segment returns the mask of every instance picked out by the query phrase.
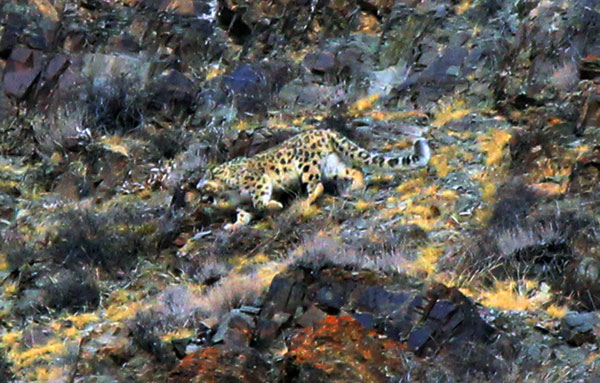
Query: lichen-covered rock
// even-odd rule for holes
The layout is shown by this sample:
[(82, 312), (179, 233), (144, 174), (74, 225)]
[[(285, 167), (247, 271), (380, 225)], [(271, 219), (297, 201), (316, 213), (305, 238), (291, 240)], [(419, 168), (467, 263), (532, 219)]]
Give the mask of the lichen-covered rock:
[[(408, 376), (426, 376), (430, 374), (459, 377), (471, 374), (482, 374), (502, 379), (514, 356), (514, 342), (485, 323), (475, 311), (472, 303), (457, 290), (434, 284), (426, 293), (412, 286), (410, 279), (399, 275), (391, 276), (365, 271), (354, 272), (337, 267), (326, 267), (318, 269), (293, 267), (275, 278), (266, 294), (255, 328), (251, 316), (234, 310), (224, 316), (212, 341), (225, 343), (217, 348), (206, 348), (186, 357), (171, 374), (172, 382), (193, 382), (197, 374), (216, 374), (215, 361), (207, 356), (220, 360), (236, 350), (252, 360), (255, 352), (261, 349), (262, 361), (275, 367), (271, 372), (285, 381), (296, 382), (345, 382), (356, 376), (362, 376), (362, 381), (383, 382)], [(246, 364), (240, 362), (218, 368), (218, 376), (233, 376), (253, 379), (254, 373)], [(416, 363), (419, 355), (436, 359), (436, 368), (427, 363)], [(456, 358), (457, 353), (467, 353), (467, 358)], [(279, 357), (283, 357), (283, 364), (276, 363)], [(280, 355), (275, 360), (267, 355)], [(252, 343), (246, 343), (252, 333)], [(257, 348), (249, 352), (248, 346)]]
[(368, 382), (386, 382), (407, 374), (409, 369), (405, 362), (409, 352), (406, 345), (399, 342), (385, 339), (378, 339), (377, 333), (364, 328), (358, 321), (348, 316), (329, 316), (311, 327), (296, 332), (289, 338), (284, 371), (284, 379), (298, 383), (319, 382), (348, 382), (360, 377), (361, 381)]
[(251, 348), (229, 348), (225, 346), (219, 346), (215, 347), (208, 347), (186, 356), (176, 368), (170, 373), (168, 383), (191, 383), (195, 382), (200, 383), (238, 382), (261, 383), (268, 381), (272, 381), (269, 364), (263, 358), (259, 352)]

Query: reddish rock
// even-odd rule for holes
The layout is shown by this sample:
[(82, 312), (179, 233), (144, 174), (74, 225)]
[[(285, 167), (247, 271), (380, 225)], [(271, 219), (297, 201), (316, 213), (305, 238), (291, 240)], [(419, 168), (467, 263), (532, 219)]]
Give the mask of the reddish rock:
[(226, 345), (233, 347), (246, 347), (249, 345), (254, 327), (253, 319), (249, 315), (245, 314), (238, 310), (233, 310), (222, 318), (216, 333), (212, 339), (214, 343), (218, 343), (222, 342)]
[[(347, 316), (328, 316), (322, 321), (317, 323), (315, 328), (307, 328), (296, 332), (288, 342), (288, 349), (286, 370), (287, 374), (298, 373), (303, 378), (292, 380), (296, 382), (308, 382), (308, 377), (325, 382), (353, 382), (359, 376), (363, 382), (389, 382), (391, 377), (403, 375), (405, 368), (405, 359), (410, 357), (406, 345), (392, 340), (380, 339), (374, 331), (368, 331), (356, 320)], [(316, 368), (321, 373), (313, 373)]]
[(81, 188), (83, 180), (81, 176), (71, 172), (67, 172), (58, 177), (53, 188), (53, 192), (57, 193), (68, 199), (75, 201), (79, 201), (81, 196)]
[(261, 356), (258, 351), (250, 348), (236, 349), (232, 349), (221, 347), (209, 347), (189, 355), (184, 358), (178, 367), (175, 368), (169, 375), (168, 383), (196, 383), (229, 382), (262, 383), (272, 381), (269, 377), (269, 365)]
[(318, 322), (324, 319), (326, 316), (325, 312), (313, 305), (302, 315), (297, 319), (296, 323), (302, 327), (312, 327)]
[(184, 15), (190, 15), (195, 13), (195, 7), (194, 0), (163, 0), (159, 8), (159, 12), (167, 12), (179, 14)]

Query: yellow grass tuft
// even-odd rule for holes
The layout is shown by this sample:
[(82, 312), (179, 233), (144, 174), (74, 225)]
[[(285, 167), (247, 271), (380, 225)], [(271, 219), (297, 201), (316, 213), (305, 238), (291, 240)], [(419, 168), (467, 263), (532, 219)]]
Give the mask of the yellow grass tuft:
[[(537, 310), (543, 305), (547, 304), (552, 297), (549, 287), (544, 282), (538, 285), (538, 281), (524, 280), (520, 281), (495, 281), (492, 290), (482, 292), (481, 304), (503, 310), (524, 311), (533, 311)], [(557, 309), (554, 313), (558, 313)]]
[(430, 164), (436, 169), (437, 175), (439, 177), (446, 177), (449, 173), (451, 169), (449, 165), (448, 164), (447, 158), (445, 155), (441, 154), (437, 154), (433, 156), (432, 156), (430, 160)]
[(442, 127), (447, 123), (454, 120), (462, 118), (472, 112), (469, 108), (465, 108), (466, 104), (465, 100), (458, 100), (452, 104), (441, 104), (439, 111), (437, 112), (431, 125), (435, 127)]
[(4, 285), (3, 291), (4, 295), (9, 296), (14, 296), (18, 291), (18, 283), (16, 282), (5, 282)]
[(560, 319), (564, 317), (568, 311), (568, 308), (565, 306), (557, 306), (553, 304), (549, 306), (546, 310), (547, 314), (552, 317), (555, 318)]
[(371, 179), (371, 183), (375, 185), (383, 183), (388, 183), (393, 181), (394, 179), (394, 175), (392, 174), (380, 173), (376, 173), (372, 175)]
[(492, 203), (496, 192), (496, 187), (494, 183), (488, 181), (482, 184), (482, 200), (487, 203)]
[(496, 308), (502, 310), (525, 311), (531, 310), (535, 308), (535, 306), (531, 300), (527, 296), (521, 295), (517, 290), (515, 281), (496, 281), (492, 291), (487, 291), (482, 293), (483, 298), (481, 302), (484, 306)]
[(55, 367), (42, 366), (35, 368), (33, 374), (36, 382), (62, 382), (67, 381), (67, 377), (64, 376), (64, 372), (63, 368)]
[(356, 210), (361, 211), (361, 212), (364, 211), (369, 210), (374, 207), (374, 204), (375, 203), (362, 200), (359, 200), (356, 204), (355, 206)]
[(272, 262), (265, 265), (260, 268), (257, 272), (257, 277), (261, 284), (262, 289), (265, 289), (269, 287), (272, 281), (275, 276), (283, 271), (287, 266), (286, 262)]
[(174, 331), (170, 332), (169, 332), (161, 336), (161, 340), (165, 342), (169, 342), (175, 339), (192, 338), (195, 334), (192, 330), (185, 328)]
[(55, 359), (66, 352), (66, 348), (62, 340), (52, 340), (45, 345), (31, 348), (17, 355), (16, 354), (17, 364), (20, 367), (28, 367), (32, 365), (36, 362), (40, 360), (51, 360)]
[(415, 111), (401, 112), (375, 111), (371, 112), (371, 117), (375, 120), (380, 121), (384, 121), (404, 119), (415, 117), (426, 118), (427, 116), (426, 114), (420, 111), (414, 110)]
[(480, 142), (480, 151), (487, 155), (486, 162), (487, 165), (491, 166), (500, 164), (504, 154), (504, 148), (511, 138), (511, 134), (505, 131), (497, 129), (492, 129), (489, 134), (478, 137), (478, 141)]
[(65, 337), (71, 339), (77, 337), (78, 333), (79, 335), (79, 330), (75, 327), (69, 327), (64, 330), (63, 333)]
[(129, 158), (129, 150), (127, 144), (120, 135), (114, 135), (110, 136), (103, 137), (100, 141), (106, 149), (111, 151), (122, 155)]
[(580, 157), (587, 153), (590, 149), (591, 148), (587, 145), (582, 145), (578, 146), (573, 149), (577, 155), (577, 157)]
[(9, 263), (8, 263), (6, 255), (2, 253), (0, 253), (0, 271), (7, 271), (10, 267)]
[(462, 0), (456, 7), (456, 13), (459, 15), (463, 14), (465, 12), (472, 6), (473, 2), (473, 0)]
[(106, 314), (108, 319), (115, 322), (120, 322), (126, 319), (133, 318), (142, 307), (142, 304), (139, 302), (132, 302), (126, 305), (116, 304), (112, 304), (106, 308)]
[(454, 201), (454, 200), (458, 199), (458, 194), (453, 190), (445, 189), (438, 193), (439, 198), (440, 197), (444, 200)]
[(281, 120), (270, 120), (267, 122), (269, 129), (276, 130), (280, 130), (289, 129), (290, 127), (289, 123)]
[(85, 313), (81, 314), (75, 315), (71, 315), (65, 318), (65, 320), (72, 322), (74, 326), (78, 329), (82, 329), (83, 328), (88, 324), (92, 322), (97, 322), (99, 319), (98, 315), (94, 313)]
[(250, 265), (260, 265), (268, 263), (271, 260), (263, 253), (259, 253), (254, 256), (250, 257), (242, 256), (244, 257), (237, 257), (230, 260), (230, 264), (235, 265), (235, 272), (241, 272), (246, 267)]
[(16, 346), (18, 341), (19, 343), (22, 338), (22, 332), (20, 331), (14, 331), (3, 334), (1, 338), (1, 345), (6, 348), (12, 348)]
[(428, 275), (434, 275), (439, 258), (443, 253), (443, 249), (439, 247), (435, 246), (428, 246), (419, 248), (420, 254), (415, 261), (410, 264), (408, 268), (410, 272), (417, 273), (425, 273)]
[(234, 130), (243, 131), (248, 129), (249, 127), (249, 125), (247, 121), (243, 120), (241, 121), (240, 121), (236, 124), (233, 127)]
[(106, 309), (106, 315), (109, 320), (117, 322), (135, 316), (138, 311), (142, 306), (142, 305), (135, 293), (122, 289), (120, 289), (113, 292), (107, 300), (109, 304)]
[(380, 98), (380, 94), (375, 94), (362, 98), (356, 101), (350, 108), (350, 113), (356, 115), (361, 115), (366, 111), (372, 109), (375, 102)]
[(214, 65), (212, 66), (211, 66), (206, 74), (206, 80), (209, 81), (214, 78), (226, 72), (224, 68), (220, 68), (218, 65)]
[(395, 192), (410, 196), (420, 192), (423, 187), (424, 187), (424, 183), (422, 179), (418, 178), (415, 178), (403, 183), (395, 188)]
[(301, 207), (300, 214), (303, 219), (308, 220), (314, 217), (320, 213), (321, 209), (315, 204), (311, 204), (305, 203), (309, 201), (303, 201), (303, 203), (301, 203)]

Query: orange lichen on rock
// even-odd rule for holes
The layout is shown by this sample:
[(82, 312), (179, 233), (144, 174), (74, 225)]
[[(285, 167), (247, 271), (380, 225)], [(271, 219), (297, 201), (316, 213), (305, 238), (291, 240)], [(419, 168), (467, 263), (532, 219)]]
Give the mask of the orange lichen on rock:
[(374, 120), (381, 121), (385, 121), (401, 119), (405, 119), (414, 117), (421, 118), (426, 118), (427, 116), (426, 114), (420, 111), (416, 110), (404, 112), (390, 112), (377, 110), (372, 112), (371, 116)]
[(248, 348), (234, 349), (230, 349), (223, 347), (206, 347), (194, 353), (187, 355), (169, 376), (168, 383), (180, 383), (201, 382), (206, 383), (213, 382), (236, 381), (248, 383), (260, 383), (268, 381), (268, 365), (258, 355), (256, 350)]
[(351, 114), (356, 115), (362, 115), (366, 111), (372, 109), (375, 102), (380, 98), (380, 94), (375, 94), (362, 98), (356, 101), (350, 108)]
[(365, 328), (356, 320), (348, 316), (328, 316), (313, 328), (309, 327), (295, 333), (291, 338), (288, 345), (288, 355), (294, 358), (294, 363), (298, 365), (307, 364), (325, 372), (328, 376), (330, 382), (348, 382), (360, 375), (365, 382), (387, 382), (390, 374), (399, 373), (403, 370), (402, 355), (407, 349), (406, 345), (387, 339), (379, 339)]

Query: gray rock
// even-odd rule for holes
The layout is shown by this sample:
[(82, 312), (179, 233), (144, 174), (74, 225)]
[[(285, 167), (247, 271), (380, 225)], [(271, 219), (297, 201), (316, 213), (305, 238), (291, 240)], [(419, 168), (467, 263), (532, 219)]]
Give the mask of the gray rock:
[(250, 316), (237, 309), (232, 310), (222, 318), (215, 334), (212, 339), (213, 343), (223, 343), (234, 346), (248, 346), (250, 342), (252, 332), (254, 328), (254, 322), (251, 316)]
[(561, 321), (560, 331), (560, 335), (570, 344), (578, 346), (588, 342), (594, 342), (597, 340), (593, 330), (600, 324), (600, 318), (597, 313), (590, 312), (586, 313), (570, 312), (569, 311)]
[(152, 72), (152, 66), (150, 61), (134, 57), (123, 55), (95, 54), (86, 54), (83, 58), (83, 62), (82, 73), (93, 81), (93, 86), (104, 86), (110, 83), (116, 79), (126, 79), (138, 84), (142, 88), (147, 84)]

